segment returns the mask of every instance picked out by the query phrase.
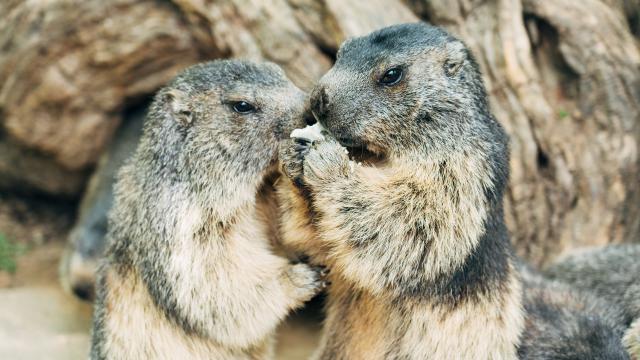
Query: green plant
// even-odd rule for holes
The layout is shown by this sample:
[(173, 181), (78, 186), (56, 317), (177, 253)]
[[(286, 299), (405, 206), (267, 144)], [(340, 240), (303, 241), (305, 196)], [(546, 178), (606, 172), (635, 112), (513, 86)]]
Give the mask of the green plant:
[(15, 273), (17, 267), (16, 260), (17, 256), (23, 252), (23, 248), (21, 245), (12, 243), (7, 237), (0, 233), (0, 271), (5, 271), (11, 273)]
[(560, 109), (558, 113), (559, 117), (562, 119), (566, 118), (569, 114), (567, 110), (561, 109)]

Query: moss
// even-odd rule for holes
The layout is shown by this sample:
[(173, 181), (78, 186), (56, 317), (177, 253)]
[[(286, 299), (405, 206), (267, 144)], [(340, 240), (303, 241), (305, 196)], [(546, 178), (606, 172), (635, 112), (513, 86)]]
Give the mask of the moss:
[(561, 119), (564, 119), (565, 118), (569, 115), (568, 111), (567, 111), (563, 109), (562, 109), (558, 111), (558, 114)]
[(17, 257), (24, 251), (24, 247), (18, 244), (11, 242), (4, 234), (0, 233), (0, 271), (5, 271), (10, 273), (14, 273), (17, 269), (17, 265), (16, 261)]

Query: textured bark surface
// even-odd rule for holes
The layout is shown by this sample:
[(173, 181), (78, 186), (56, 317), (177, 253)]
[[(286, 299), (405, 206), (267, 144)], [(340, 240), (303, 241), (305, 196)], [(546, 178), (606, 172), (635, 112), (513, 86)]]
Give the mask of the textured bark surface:
[(60, 164), (69, 169), (82, 168), (95, 161), (119, 123), (119, 113), (126, 105), (127, 101), (152, 92), (168, 80), (179, 70), (199, 59), (198, 48), (185, 23), (172, 6), (158, 2), (141, 2), (133, 0), (101, 1), (72, 0), (68, 1), (17, 1), (0, 4), (3, 20), (0, 26), (0, 77), (3, 81), (0, 90), (0, 105), (4, 114), (4, 126), (7, 132), (25, 145), (49, 154)]
[[(638, 149), (640, 138), (640, 57), (637, 40), (633, 36), (620, 2), (609, 6), (599, 0), (571, 1), (539, 0), (461, 1), (434, 0), (425, 2), (411, 1), (412, 8), (424, 17), (446, 28), (464, 40), (471, 48), (481, 65), (495, 115), (511, 135), (511, 183), (506, 199), (508, 223), (520, 254), (538, 264), (543, 264), (564, 251), (577, 246), (634, 240), (639, 238), (640, 195), (638, 191), (640, 176)], [(636, 1), (635, 12), (640, 11)]]
[(506, 201), (506, 215), (519, 253), (541, 265), (571, 248), (584, 245), (637, 240), (640, 236), (640, 163), (638, 149), (640, 142), (640, 0), (404, 0), (193, 0), (153, 1), (119, 0), (36, 0), (27, 2), (11, 0), (0, 3), (0, 119), (3, 129), (0, 141), (0, 188), (25, 187), (56, 195), (78, 195), (86, 175), (118, 127), (125, 109), (153, 93), (179, 70), (198, 61), (223, 57), (239, 57), (277, 62), (299, 86), (307, 90), (330, 66), (341, 41), (390, 24), (422, 19), (445, 28), (466, 42), (480, 62), (495, 115), (511, 134), (511, 183)]

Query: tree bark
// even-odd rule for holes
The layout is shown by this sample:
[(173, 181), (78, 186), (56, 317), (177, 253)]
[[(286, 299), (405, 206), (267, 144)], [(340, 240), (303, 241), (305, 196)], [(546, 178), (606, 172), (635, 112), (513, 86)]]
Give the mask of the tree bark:
[(556, 256), (577, 246), (636, 240), (640, 232), (638, 187), (640, 176), (638, 145), (640, 138), (640, 83), (638, 42), (633, 37), (620, 7), (607, 5), (599, 1), (502, 0), (493, 2), (483, 2), (435, 0), (411, 3), (414, 10), (462, 38), (471, 48), (480, 63), (491, 99), (492, 110), (511, 136), (511, 181), (506, 200), (508, 224), (519, 253), (540, 266)]
[[(383, 26), (422, 19), (447, 29), (467, 43), (479, 61), (490, 96), (493, 112), (511, 136), (511, 183), (505, 200), (507, 221), (519, 253), (540, 266), (576, 246), (640, 240), (640, 156), (640, 56), (638, 38), (640, 31), (640, 0), (404, 0), (216, 0), (137, 1), (133, 0), (42, 0), (38, 1), (6, 1), (0, 4), (0, 121), (5, 131), (0, 146), (22, 150), (0, 152), (0, 187), (11, 188), (28, 183), (30, 187), (55, 195), (79, 193), (86, 173), (96, 161), (118, 127), (125, 109), (150, 95), (184, 67), (200, 61), (224, 57), (239, 57), (272, 61), (282, 66), (293, 81), (306, 90), (330, 67), (340, 43), (349, 37), (362, 35)], [(44, 176), (68, 180), (45, 181)], [(53, 176), (37, 170), (45, 166)]]

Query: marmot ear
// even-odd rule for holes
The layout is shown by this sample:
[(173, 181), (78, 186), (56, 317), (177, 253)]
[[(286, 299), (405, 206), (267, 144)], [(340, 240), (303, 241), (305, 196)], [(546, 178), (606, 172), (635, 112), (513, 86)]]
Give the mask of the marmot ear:
[(185, 93), (177, 89), (171, 89), (165, 93), (165, 100), (168, 105), (168, 110), (171, 114), (172, 118), (176, 120), (179, 124), (183, 126), (187, 126), (191, 124), (193, 120), (193, 115), (192, 110), (188, 101)]
[(449, 76), (454, 76), (459, 71), (467, 57), (467, 50), (465, 46), (462, 42), (458, 41), (454, 41), (446, 44), (447, 59), (444, 63), (444, 69), (445, 73)]

